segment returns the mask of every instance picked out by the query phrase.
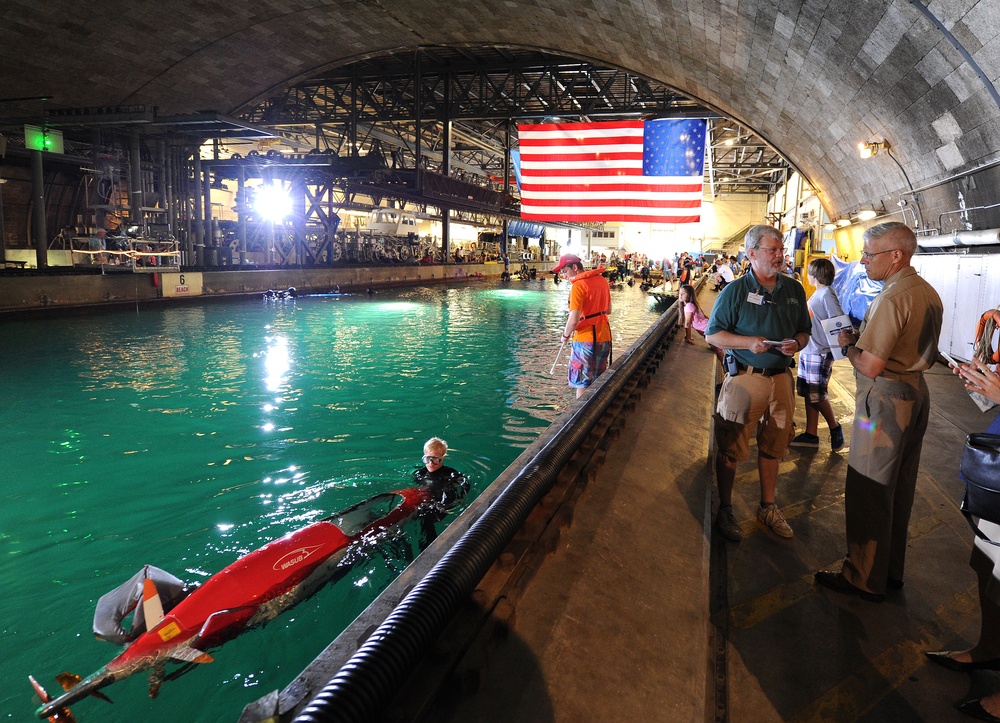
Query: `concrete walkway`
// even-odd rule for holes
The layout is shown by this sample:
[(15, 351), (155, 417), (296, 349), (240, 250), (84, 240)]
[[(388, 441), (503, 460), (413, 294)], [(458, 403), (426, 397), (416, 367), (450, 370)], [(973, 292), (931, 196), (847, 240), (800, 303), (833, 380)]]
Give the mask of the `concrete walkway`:
[[(793, 449), (781, 465), (777, 498), (796, 535), (785, 541), (756, 525), (754, 514), (759, 490), (755, 463), (740, 464), (734, 506), (747, 536), (741, 544), (728, 543), (712, 532), (713, 478), (710, 469), (710, 421), (717, 373), (714, 356), (701, 338), (691, 347), (679, 335), (599, 471), (575, 501), (572, 524), (562, 532), (558, 547), (544, 558), (513, 605), (511, 635), (491, 651), (475, 683), (442, 720), (474, 721), (951, 721), (968, 720), (951, 706), (971, 690), (1000, 689), (998, 674), (961, 675), (924, 661), (923, 650), (968, 648), (979, 633), (974, 576), (968, 565), (972, 534), (957, 509), (962, 487), (955, 474), (966, 432), (984, 430), (994, 414), (981, 414), (946, 367), (938, 365), (927, 375), (933, 401), (912, 522), (905, 587), (878, 605), (817, 588), (811, 578), (816, 569), (836, 567), (844, 554), (843, 491), (848, 449), (831, 453), (825, 423), (820, 423), (821, 448), (805, 452)], [(830, 397), (849, 434), (853, 408), (854, 377), (845, 362), (837, 363)], [(703, 294), (702, 307), (711, 306), (712, 294)], [(797, 425), (804, 428), (804, 410), (798, 409)]]

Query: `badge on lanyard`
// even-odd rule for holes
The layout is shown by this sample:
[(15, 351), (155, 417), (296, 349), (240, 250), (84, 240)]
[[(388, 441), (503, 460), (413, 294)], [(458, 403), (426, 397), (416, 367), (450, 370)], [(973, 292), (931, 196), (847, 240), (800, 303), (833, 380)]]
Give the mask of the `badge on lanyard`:
[(765, 297), (761, 294), (750, 291), (747, 297), (747, 302), (756, 305), (760, 306), (764, 305), (765, 301)]

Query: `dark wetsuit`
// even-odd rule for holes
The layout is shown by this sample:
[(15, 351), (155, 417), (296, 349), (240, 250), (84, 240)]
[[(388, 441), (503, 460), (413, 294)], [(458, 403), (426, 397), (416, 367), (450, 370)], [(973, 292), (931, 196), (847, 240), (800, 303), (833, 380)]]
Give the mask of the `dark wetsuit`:
[(443, 466), (431, 473), (424, 467), (417, 468), (413, 474), (414, 485), (425, 486), (429, 488), (433, 501), (434, 507), (421, 515), (422, 533), (420, 547), (421, 551), (437, 537), (435, 523), (443, 519), (454, 506), (464, 498), (469, 489), (469, 483), (467, 478), (452, 467)]

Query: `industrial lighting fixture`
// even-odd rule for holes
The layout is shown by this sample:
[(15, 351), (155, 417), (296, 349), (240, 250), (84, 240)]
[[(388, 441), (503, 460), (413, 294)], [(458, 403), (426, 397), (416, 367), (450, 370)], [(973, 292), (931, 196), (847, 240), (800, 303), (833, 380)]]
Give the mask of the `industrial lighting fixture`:
[(868, 221), (873, 219), (877, 217), (878, 213), (873, 209), (864, 209), (859, 212), (857, 217), (861, 221)]
[(883, 139), (882, 141), (874, 141), (859, 143), (858, 147), (860, 158), (865, 159), (870, 158), (878, 154), (879, 150), (885, 150), (887, 151), (891, 149), (891, 145), (887, 140)]
[(842, 217), (835, 222), (838, 227), (844, 227), (850, 225), (851, 222), (850, 219)]
[(836, 228), (836, 224), (832, 220), (824, 225), (824, 230), (831, 231), (835, 229)]
[(256, 194), (255, 203), (256, 210), (267, 220), (280, 221), (291, 213), (291, 199), (279, 183), (271, 183), (259, 187)]

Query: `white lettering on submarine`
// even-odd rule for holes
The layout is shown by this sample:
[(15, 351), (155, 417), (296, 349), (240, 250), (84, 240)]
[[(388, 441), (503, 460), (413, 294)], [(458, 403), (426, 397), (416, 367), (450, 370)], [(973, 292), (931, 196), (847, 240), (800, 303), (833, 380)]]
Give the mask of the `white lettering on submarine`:
[(274, 564), (272, 569), (276, 571), (283, 571), (302, 562), (311, 556), (323, 546), (317, 545), (315, 546), (303, 547), (288, 553), (281, 558)]

